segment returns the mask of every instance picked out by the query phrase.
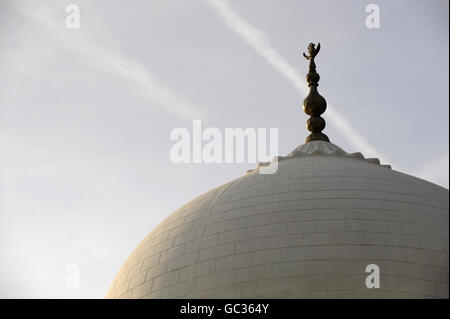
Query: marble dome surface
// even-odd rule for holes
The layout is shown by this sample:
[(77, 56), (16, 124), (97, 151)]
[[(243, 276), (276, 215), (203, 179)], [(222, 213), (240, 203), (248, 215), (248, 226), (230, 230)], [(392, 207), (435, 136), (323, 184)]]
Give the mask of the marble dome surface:
[[(172, 213), (143, 240), (126, 260), (108, 291), (106, 298), (448, 298), (449, 193), (447, 189), (421, 179), (398, 172), (374, 159), (366, 159), (359, 153), (349, 154), (332, 143), (315, 141), (301, 146), (285, 157), (278, 157), (278, 170), (273, 174), (261, 174), (258, 168), (237, 179), (203, 194)], [(371, 263), (380, 267), (380, 288), (368, 289), (364, 283), (368, 274), (364, 270)]]

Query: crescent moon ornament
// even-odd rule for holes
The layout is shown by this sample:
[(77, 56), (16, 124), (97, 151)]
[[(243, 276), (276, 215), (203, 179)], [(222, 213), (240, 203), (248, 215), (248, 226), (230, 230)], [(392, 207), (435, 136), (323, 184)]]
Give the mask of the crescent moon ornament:
[(317, 55), (320, 50), (321, 46), (320, 47), (320, 43), (319, 41), (314, 55)]

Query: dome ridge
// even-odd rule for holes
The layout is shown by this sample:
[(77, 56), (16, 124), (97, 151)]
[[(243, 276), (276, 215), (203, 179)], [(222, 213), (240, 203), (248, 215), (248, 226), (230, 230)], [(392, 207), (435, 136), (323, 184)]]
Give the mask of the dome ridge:
[(318, 155), (333, 155), (349, 157), (362, 160), (378, 165), (387, 169), (391, 169), (391, 165), (382, 164), (378, 158), (365, 158), (363, 154), (359, 152), (349, 153), (345, 151), (341, 148), (333, 143), (319, 140), (308, 142), (299, 146), (286, 156), (277, 156), (273, 158), (270, 162), (258, 162), (257, 167), (254, 169), (245, 171), (247, 175), (248, 174), (259, 170), (260, 167), (266, 167), (278, 161), (295, 158)]

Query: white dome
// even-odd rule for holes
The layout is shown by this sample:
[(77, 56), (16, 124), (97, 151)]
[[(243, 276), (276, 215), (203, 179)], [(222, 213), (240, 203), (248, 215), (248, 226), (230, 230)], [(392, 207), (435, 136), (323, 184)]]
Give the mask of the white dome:
[[(271, 175), (259, 174), (257, 170), (202, 195), (182, 207), (169, 216), (142, 241), (123, 265), (108, 292), (107, 298), (375, 298), (421, 297), (448, 298), (449, 193), (447, 189), (380, 165), (378, 159), (364, 159), (360, 153), (348, 154), (329, 142), (314, 141), (303, 145), (286, 157), (280, 159), (277, 172)], [(365, 270), (370, 263), (380, 267), (380, 288), (368, 289), (365, 284), (367, 274)]]

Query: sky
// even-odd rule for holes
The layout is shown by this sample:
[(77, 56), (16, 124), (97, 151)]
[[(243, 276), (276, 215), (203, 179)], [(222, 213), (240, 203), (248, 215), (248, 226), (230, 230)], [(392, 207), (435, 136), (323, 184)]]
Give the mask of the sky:
[[(396, 170), (428, 180), (447, 188), (449, 184), (449, 30), (448, 1), (398, 1), (208, 0), (121, 1), (117, 0), (0, 1), (0, 298), (103, 298), (120, 267), (139, 242), (170, 213), (198, 195), (241, 176), (256, 164), (173, 164), (169, 155), (174, 142), (170, 138), (171, 131), (179, 126), (192, 131), (193, 120), (201, 120), (203, 128), (278, 128), (278, 155), (286, 155), (303, 143), (308, 133), (301, 104), (307, 93), (305, 77), (309, 65), (302, 55), (310, 42), (321, 42), (321, 51), (315, 59), (320, 76), (319, 91), (327, 100), (329, 109), (322, 115), (328, 124), (324, 131), (332, 142), (348, 152), (361, 152), (367, 157), (376, 157)], [(66, 7), (74, 3), (80, 8), (80, 28), (66, 28)], [(367, 28), (365, 21), (369, 2), (379, 7), (379, 28)], [(74, 273), (79, 280), (73, 285)]]

